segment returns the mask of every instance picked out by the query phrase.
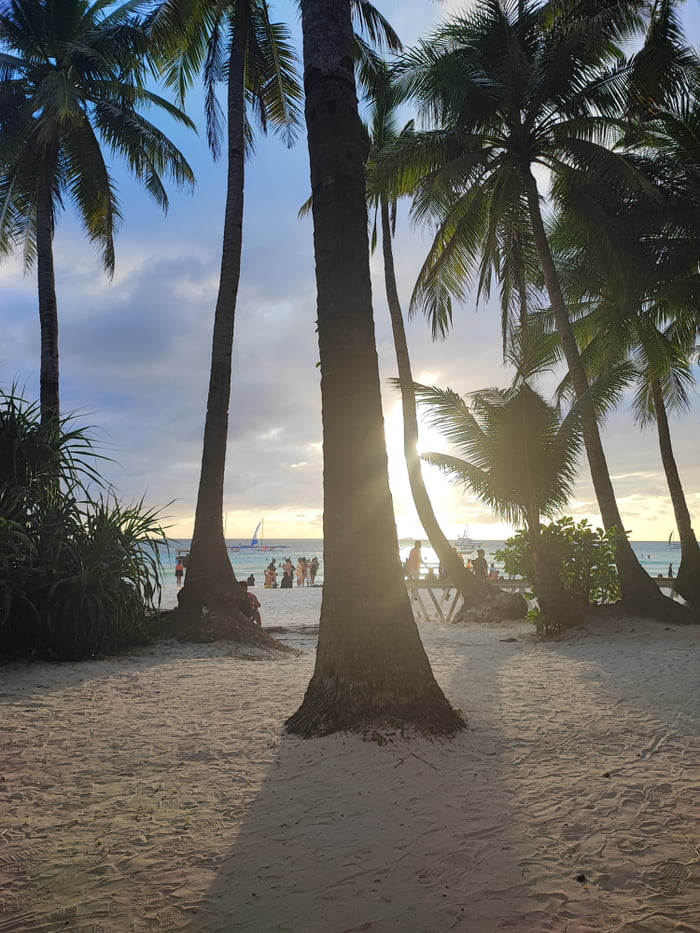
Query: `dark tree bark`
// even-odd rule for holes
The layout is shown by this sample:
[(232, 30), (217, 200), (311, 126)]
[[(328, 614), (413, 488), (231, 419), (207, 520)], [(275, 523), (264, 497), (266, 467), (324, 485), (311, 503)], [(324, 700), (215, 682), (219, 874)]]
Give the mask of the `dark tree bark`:
[(324, 466), (324, 582), (316, 666), (300, 709), (287, 721), (287, 730), (305, 737), (390, 724), (413, 726), (430, 733), (452, 733), (465, 726), (436, 683), (417, 631), (403, 578), (389, 485), (372, 311), (364, 175), (365, 146), (358, 114), (352, 55), (353, 35), (349, 0), (302, 0), (304, 55), (305, 110), (312, 185), (322, 403)]
[(380, 208), (385, 286), (392, 327), (402, 401), (404, 453), (411, 492), (419, 519), (432, 547), (446, 571), (450, 581), (454, 583), (462, 596), (464, 609), (481, 607), (490, 620), (498, 613), (503, 618), (521, 618), (528, 608), (522, 596), (504, 592), (483, 582), (468, 572), (463, 562), (444, 534), (435, 515), (423, 478), (418, 450), (418, 423), (411, 365), (402, 311), (398, 294), (392, 246), (392, 237), (388, 203), (385, 198), (380, 198)]
[(43, 175), (39, 183), (37, 198), (36, 232), (38, 297), (40, 324), (40, 409), (42, 422), (54, 419), (58, 421), (60, 414), (58, 320), (53, 253), (53, 239), (54, 229), (51, 186), (49, 180), (54, 176), (56, 164), (56, 154), (47, 153)]
[(527, 520), (528, 534), (530, 543), (533, 577), (532, 583), (537, 595), (538, 604), (543, 616), (550, 618), (563, 628), (570, 628), (583, 623), (586, 604), (566, 590), (561, 580), (558, 570), (543, 551), (539, 511), (535, 508), (530, 508)]
[[(577, 400), (581, 411), (583, 436), (590, 472), (605, 529), (616, 527), (623, 533), (624, 526), (617, 504), (600, 436), (594, 406), (590, 396), (588, 380), (568, 315), (542, 218), (537, 183), (528, 165), (521, 170), (525, 182), (531, 224), (546, 287)], [(616, 561), (622, 594), (622, 607), (631, 613), (668, 622), (686, 624), (693, 621), (688, 611), (662, 594), (656, 584), (640, 565), (625, 534), (620, 534), (616, 550)]]
[(675, 584), (676, 591), (689, 603), (695, 607), (700, 607), (700, 550), (694, 530), (673, 451), (668, 420), (661, 387), (658, 381), (654, 381), (651, 386), (661, 456), (674, 512), (681, 548), (681, 560)]
[(175, 623), (180, 630), (204, 628), (220, 637), (227, 636), (242, 641), (260, 641), (260, 629), (242, 612), (245, 597), (236, 579), (225, 542), (223, 522), (223, 502), (236, 302), (240, 276), (244, 195), (245, 55), (248, 24), (246, 3), (237, 3), (233, 27), (234, 33), (229, 64), (228, 89), (227, 186), (220, 279), (215, 312), (209, 385), (201, 467), (191, 548), (184, 585), (179, 592)]

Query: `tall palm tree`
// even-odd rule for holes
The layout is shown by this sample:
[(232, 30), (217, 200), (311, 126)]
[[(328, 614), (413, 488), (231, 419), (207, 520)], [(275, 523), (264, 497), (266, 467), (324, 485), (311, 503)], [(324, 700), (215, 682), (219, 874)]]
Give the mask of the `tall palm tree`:
[[(571, 307), (577, 308), (577, 334), (588, 370), (597, 376), (627, 367), (626, 385), (634, 385), (633, 414), (641, 427), (655, 424), (681, 545), (681, 561), (675, 588), (689, 603), (700, 605), (700, 551), (673, 450), (668, 412), (684, 412), (689, 408), (700, 307), (698, 272), (700, 252), (700, 211), (674, 165), (657, 160), (647, 170), (654, 181), (653, 198), (615, 199), (592, 178), (569, 180), (572, 196), (568, 199), (569, 207), (552, 236), (556, 259)], [(592, 205), (599, 222), (592, 226), (587, 223)]]
[(416, 384), (415, 388), (418, 399), (428, 412), (429, 421), (462, 453), (463, 457), (432, 452), (423, 454), (423, 459), (438, 467), (456, 483), (471, 489), (482, 502), (511, 524), (525, 523), (529, 539), (534, 578), (532, 582), (537, 592), (541, 611), (565, 627), (574, 626), (582, 620), (583, 605), (565, 590), (557, 571), (543, 551), (540, 519), (558, 515), (570, 499), (581, 445), (580, 419), (575, 406), (561, 419), (555, 408), (525, 382), (507, 390), (491, 389), (470, 393), (467, 401), (452, 390)]
[(287, 729), (300, 735), (316, 735), (390, 722), (406, 723), (433, 732), (451, 733), (465, 725), (439, 689), (420, 641), (403, 578), (389, 485), (372, 312), (364, 167), (365, 140), (358, 112), (353, 63), (353, 28), (348, 0), (302, 0), (305, 106), (312, 189), (322, 401), (324, 465), (324, 557), (326, 569), (315, 670), (299, 710), (287, 721)]
[(520, 602), (502, 591), (489, 587), (469, 573), (442, 530), (434, 512), (423, 478), (418, 450), (419, 432), (410, 356), (396, 278), (392, 243), (395, 224), (397, 196), (391, 190), (391, 181), (378, 170), (384, 151), (401, 144), (401, 137), (412, 132), (412, 123), (399, 131), (396, 120), (400, 100), (387, 63), (380, 59), (373, 63), (371, 74), (365, 71), (371, 105), (370, 120), (367, 128), (369, 143), (368, 170), (368, 192), (370, 205), (375, 210), (375, 226), (372, 242), (376, 241), (376, 214), (379, 213), (385, 288), (392, 329), (398, 374), (397, 383), (401, 394), (403, 423), (403, 446), (410, 488), (420, 523), (450, 580), (454, 582), (462, 595), (464, 606), (469, 608), (480, 605), (486, 608), (498, 604), (506, 616), (509, 612), (508, 605), (517, 605), (516, 615), (522, 611)]
[(147, 47), (142, 21), (135, 17), (133, 1), (114, 7), (103, 0), (9, 0), (0, 7), (0, 255), (22, 247), (27, 267), (36, 262), (41, 336), (40, 398), (42, 419), (60, 418), (58, 316), (54, 270), (53, 239), (58, 213), (67, 199), (73, 204), (87, 234), (100, 250), (103, 266), (110, 275), (114, 268), (114, 234), (121, 217), (116, 190), (103, 150), (121, 157), (156, 202), (166, 209), (168, 204), (162, 176), (169, 173), (178, 184), (193, 183), (193, 174), (183, 155), (140, 111), (155, 106), (186, 126), (193, 126), (182, 111), (143, 86)]
[[(216, 157), (220, 153), (223, 119), (226, 125), (227, 185), (219, 284), (214, 315), (211, 364), (201, 466), (193, 533), (185, 583), (178, 593), (180, 623), (205, 623), (242, 640), (260, 640), (260, 630), (242, 613), (243, 599), (228, 554), (224, 535), (223, 504), (235, 315), (241, 263), (246, 154), (253, 142), (249, 114), (254, 113), (263, 132), (269, 124), (291, 144), (299, 124), (301, 91), (295, 71), (296, 58), (290, 44), (287, 26), (271, 22), (266, 0), (231, 0), (222, 4), (207, 0), (165, 0), (154, 16), (151, 27), (153, 39), (162, 56), (168, 84), (177, 88), (182, 98), (200, 71), (204, 79), (208, 139)], [(217, 85), (223, 83), (227, 91), (226, 114), (221, 114), (216, 95)]]
[[(442, 26), (431, 38), (406, 55), (401, 65), (401, 85), (416, 99), (426, 119), (434, 120), (439, 129), (419, 135), (410, 154), (411, 169), (424, 162), (413, 215), (433, 222), (438, 229), (414, 291), (414, 304), (444, 319), (453, 293), (460, 293), (469, 277), (478, 273), (483, 278), (508, 260), (503, 251), (507, 232), (527, 223), (540, 263), (545, 286), (580, 410), (584, 442), (596, 495), (605, 527), (623, 528), (601, 440), (589, 383), (566, 307), (547, 235), (536, 168), (544, 167), (555, 180), (573, 166), (597, 173), (611, 186), (624, 187), (640, 183), (631, 164), (606, 146), (619, 114), (619, 43), (641, 25), (639, 3), (556, 0), (547, 3), (483, 0), (464, 15)], [(664, 597), (639, 563), (625, 535), (619, 535), (616, 556), (624, 604), (632, 613), (685, 621), (683, 609)]]

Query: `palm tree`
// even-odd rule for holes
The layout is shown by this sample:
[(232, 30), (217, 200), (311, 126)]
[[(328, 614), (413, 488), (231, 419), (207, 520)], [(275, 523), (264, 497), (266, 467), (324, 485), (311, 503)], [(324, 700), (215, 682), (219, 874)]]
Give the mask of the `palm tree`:
[(420, 522), (449, 578), (459, 589), (465, 607), (470, 608), (479, 605), (490, 611), (496, 603), (505, 617), (514, 612), (518, 617), (522, 611), (522, 603), (511, 594), (489, 587), (469, 573), (443, 532), (436, 517), (424, 482), (418, 450), (419, 431), (409, 351), (396, 278), (392, 243), (396, 213), (396, 195), (391, 192), (391, 182), (378, 169), (384, 151), (401, 144), (401, 139), (412, 131), (412, 123), (399, 132), (395, 122), (400, 100), (387, 63), (380, 59), (374, 62), (371, 74), (366, 72), (372, 106), (367, 132), (370, 145), (368, 161), (368, 190), (370, 207), (375, 210), (375, 228), (371, 242), (376, 241), (376, 213), (379, 213), (385, 288), (393, 335), (398, 374), (397, 384), (401, 393), (403, 422), (403, 446), (410, 488)]
[(133, 15), (133, 1), (113, 8), (102, 0), (7, 0), (0, 11), (0, 254), (22, 247), (27, 268), (36, 260), (41, 338), (40, 396), (42, 419), (59, 418), (59, 367), (58, 318), (54, 271), (53, 240), (57, 216), (66, 199), (73, 203), (88, 236), (99, 248), (103, 265), (110, 276), (114, 268), (114, 234), (121, 218), (115, 186), (105, 159), (104, 148), (121, 157), (156, 202), (166, 209), (168, 202), (161, 176), (170, 174), (178, 184), (193, 183), (193, 173), (179, 150), (140, 111), (153, 105), (188, 127), (192, 122), (176, 107), (143, 86), (147, 48), (142, 22)]
[[(431, 219), (438, 231), (418, 279), (412, 302), (437, 318), (449, 319), (451, 294), (460, 294), (466, 282), (477, 272), (482, 280), (508, 262), (503, 250), (509, 231), (529, 227), (582, 418), (583, 437), (594, 487), (605, 527), (624, 529), (600, 437), (593, 398), (564, 300), (545, 227), (541, 194), (534, 168), (545, 167), (554, 179), (553, 196), (557, 196), (556, 179), (574, 167), (599, 174), (610, 186), (629, 187), (640, 183), (632, 165), (605, 145), (617, 117), (619, 42), (641, 24), (638, 3), (609, 2), (592, 4), (584, 0), (552, 0), (546, 3), (486, 0), (443, 27), (406, 56), (400, 67), (402, 87), (417, 100), (426, 118), (432, 118), (441, 128), (418, 135), (406, 162), (414, 173), (417, 161), (423, 163), (413, 214), (419, 219)], [(624, 606), (634, 613), (684, 622), (686, 614), (663, 595), (641, 567), (625, 535), (619, 535), (616, 555)]]
[(350, 5), (344, 0), (302, 0), (305, 106), (312, 188), (322, 400), (324, 464), (324, 558), (326, 567), (316, 665), (300, 709), (286, 722), (289, 731), (307, 736), (392, 722), (405, 723), (432, 732), (452, 733), (464, 725), (436, 683), (418, 635), (402, 574), (389, 485), (372, 312), (364, 168), (365, 141), (358, 113), (353, 64), (353, 34)]
[(204, 78), (208, 138), (215, 157), (220, 153), (222, 117), (216, 97), (216, 86), (223, 82), (227, 88), (226, 126), (227, 188), (219, 285), (214, 315), (211, 364), (200, 475), (193, 533), (185, 583), (178, 594), (180, 624), (212, 625), (243, 641), (258, 641), (264, 635), (241, 611), (243, 600), (228, 554), (224, 535), (223, 504), (235, 315), (241, 262), (246, 152), (251, 148), (252, 134), (248, 116), (252, 110), (264, 132), (269, 124), (291, 144), (300, 121), (299, 104), (301, 93), (287, 27), (270, 21), (267, 0), (234, 0), (221, 4), (206, 1), (165, 0), (154, 16), (151, 27), (153, 38), (164, 60), (167, 82), (184, 96), (188, 86), (201, 71)]
[[(655, 423), (682, 550), (675, 589), (690, 603), (700, 605), (700, 551), (673, 451), (668, 413), (688, 411), (689, 391), (694, 382), (693, 369), (700, 305), (700, 290), (698, 286), (698, 257), (700, 253), (700, 232), (697, 207), (675, 164), (659, 160), (646, 167), (653, 185), (654, 197), (615, 199), (592, 178), (571, 180), (569, 186), (577, 190), (552, 237), (557, 263), (570, 305), (578, 310), (577, 333), (588, 371), (597, 376), (627, 370), (624, 384), (636, 386), (632, 409), (637, 423), (643, 427)], [(590, 226), (586, 221), (592, 207), (600, 223)]]
[(416, 384), (416, 394), (427, 410), (430, 423), (443, 433), (464, 457), (431, 452), (423, 454), (423, 459), (438, 467), (455, 482), (471, 489), (482, 502), (511, 524), (525, 522), (531, 551), (535, 587), (542, 613), (564, 626), (574, 626), (582, 620), (583, 605), (565, 591), (556, 569), (543, 551), (540, 518), (557, 516), (569, 501), (581, 445), (580, 418), (575, 407), (562, 419), (555, 408), (525, 382), (507, 390), (491, 389), (470, 393), (468, 402), (452, 390)]

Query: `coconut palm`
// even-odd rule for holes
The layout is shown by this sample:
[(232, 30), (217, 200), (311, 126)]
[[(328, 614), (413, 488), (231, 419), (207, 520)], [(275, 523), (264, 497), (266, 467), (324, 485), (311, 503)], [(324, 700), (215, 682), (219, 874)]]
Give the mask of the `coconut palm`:
[(59, 418), (59, 364), (58, 317), (54, 270), (53, 240), (57, 217), (66, 200), (72, 203), (89, 238), (97, 245), (105, 271), (111, 274), (114, 268), (114, 234), (121, 218), (116, 188), (105, 158), (105, 150), (123, 159), (148, 192), (164, 209), (169, 205), (162, 177), (169, 174), (178, 184), (193, 183), (193, 174), (182, 154), (141, 112), (152, 106), (190, 127), (192, 122), (177, 108), (142, 85), (146, 63), (146, 38), (141, 20), (135, 17), (133, 1), (116, 7), (101, 0), (9, 0), (0, 7), (0, 255), (22, 247), (27, 267), (36, 262), (41, 336), (40, 400), (43, 419)]
[[(250, 150), (252, 138), (251, 116), (255, 116), (262, 131), (270, 126), (291, 145), (300, 121), (299, 104), (301, 93), (295, 70), (296, 58), (290, 44), (287, 26), (271, 22), (266, 0), (234, 0), (222, 4), (201, 0), (165, 0), (152, 19), (151, 33), (162, 58), (167, 81), (183, 97), (196, 76), (203, 74), (208, 138), (215, 156), (219, 156), (225, 123), (227, 185), (219, 284), (214, 315), (211, 363), (201, 466), (192, 541), (185, 582), (178, 594), (180, 622), (198, 624), (201, 619), (242, 640), (260, 640), (262, 633), (242, 612), (243, 598), (227, 552), (223, 522), (224, 483), (230, 397), (235, 315), (241, 263), (246, 152)], [(226, 86), (226, 112), (222, 113), (215, 93), (219, 84)]]
[(350, 5), (344, 0), (301, 0), (307, 132), (311, 167), (322, 400), (324, 467), (324, 549), (325, 573), (316, 666), (300, 709), (287, 721), (288, 730), (303, 735), (316, 735), (393, 721), (405, 723), (433, 732), (452, 732), (464, 725), (438, 687), (418, 635), (402, 574), (388, 478), (378, 368), (373, 329), (366, 199), (364, 178), (365, 140), (358, 112), (352, 53), (353, 35)]
[[(528, 226), (541, 266), (542, 274), (581, 414), (584, 443), (594, 486), (605, 528), (623, 528), (601, 440), (589, 383), (566, 307), (547, 235), (536, 168), (545, 167), (553, 177), (555, 198), (557, 177), (575, 167), (598, 174), (608, 185), (623, 188), (641, 183), (631, 164), (606, 146), (618, 115), (622, 81), (616, 68), (620, 58), (619, 43), (641, 25), (640, 4), (573, 0), (544, 3), (483, 0), (464, 15), (445, 24), (434, 35), (406, 55), (400, 66), (402, 88), (415, 98), (426, 120), (431, 120), (440, 128), (420, 134), (404, 162), (411, 172), (423, 159), (413, 211), (416, 219), (432, 221), (438, 230), (417, 282), (413, 302), (435, 317), (449, 320), (452, 294), (460, 295), (473, 276), (485, 279), (507, 261), (504, 249), (508, 232)], [(641, 567), (625, 535), (619, 535), (616, 556), (624, 605), (633, 612), (682, 621), (686, 614), (664, 597)]]
[(489, 389), (471, 393), (465, 399), (452, 390), (417, 384), (414, 391), (427, 412), (428, 419), (463, 456), (432, 452), (422, 454), (423, 459), (441, 469), (452, 481), (469, 489), (501, 518), (511, 524), (526, 523), (530, 546), (535, 587), (542, 612), (561, 626), (573, 626), (581, 621), (583, 605), (565, 591), (557, 571), (542, 550), (541, 518), (557, 516), (570, 500), (581, 444), (580, 417), (575, 407), (560, 419), (556, 409), (525, 382), (506, 390)]
[[(700, 254), (700, 212), (676, 165), (662, 159), (647, 166), (655, 197), (615, 199), (591, 177), (570, 179), (569, 209), (552, 235), (557, 263), (570, 305), (577, 309), (577, 334), (588, 370), (596, 376), (626, 369), (628, 377), (622, 383), (635, 388), (632, 409), (637, 423), (644, 428), (656, 424), (660, 450), (682, 547), (676, 588), (689, 603), (700, 604), (700, 551), (673, 451), (668, 412), (682, 413), (689, 409), (700, 307), (700, 286), (698, 282), (698, 258)], [(587, 222), (592, 211), (599, 221), (592, 225)]]
[(385, 289), (392, 327), (398, 374), (397, 385), (401, 394), (403, 422), (403, 446), (410, 488), (420, 522), (449, 578), (459, 589), (465, 607), (472, 608), (478, 605), (491, 614), (495, 603), (505, 618), (514, 613), (518, 618), (522, 613), (522, 601), (510, 594), (488, 587), (466, 571), (464, 564), (444, 534), (436, 517), (424, 482), (418, 450), (419, 431), (409, 350), (396, 278), (392, 242), (395, 227), (397, 196), (391, 189), (392, 180), (381, 173), (382, 153), (401, 144), (401, 140), (412, 132), (412, 123), (399, 130), (396, 120), (400, 100), (387, 63), (380, 59), (374, 61), (372, 69), (365, 69), (365, 80), (371, 105), (370, 119), (367, 128), (369, 142), (368, 171), (368, 187), (369, 203), (375, 214), (372, 244), (377, 241), (377, 213), (381, 235)]

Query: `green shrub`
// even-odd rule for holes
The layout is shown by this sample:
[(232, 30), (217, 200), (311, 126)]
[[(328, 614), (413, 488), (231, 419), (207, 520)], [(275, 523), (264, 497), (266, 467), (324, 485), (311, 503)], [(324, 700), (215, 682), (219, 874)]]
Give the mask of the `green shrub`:
[[(616, 529), (611, 529), (607, 532), (600, 528), (594, 529), (585, 519), (578, 523), (568, 516), (541, 527), (543, 557), (559, 568), (560, 578), (566, 591), (592, 604), (612, 603), (620, 598), (619, 578), (614, 560), (616, 543), (620, 532)], [(525, 530), (519, 530), (496, 555), (497, 559), (503, 561), (505, 572), (533, 581), (532, 562), (529, 539)], [(538, 610), (532, 610), (533, 620), (538, 628), (546, 632), (550, 631), (551, 625), (541, 615)]]
[(160, 562), (156, 543), (166, 538), (155, 511), (144, 508), (143, 503), (125, 507), (101, 480), (95, 464), (100, 460), (85, 429), (70, 429), (70, 419), (41, 423), (39, 406), (0, 391), (0, 654), (49, 657), (57, 659), (84, 658), (144, 641), (148, 633), (148, 618), (160, 593)]

